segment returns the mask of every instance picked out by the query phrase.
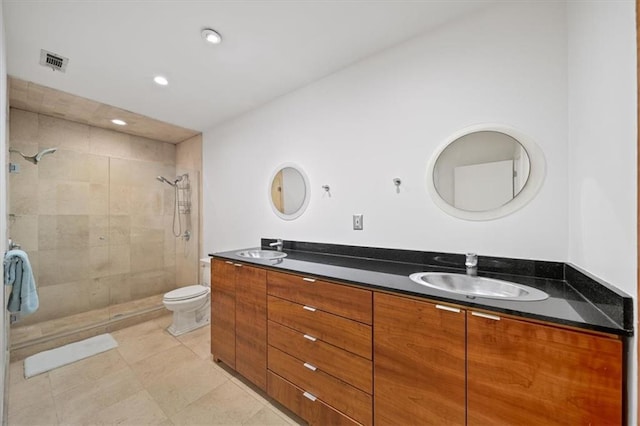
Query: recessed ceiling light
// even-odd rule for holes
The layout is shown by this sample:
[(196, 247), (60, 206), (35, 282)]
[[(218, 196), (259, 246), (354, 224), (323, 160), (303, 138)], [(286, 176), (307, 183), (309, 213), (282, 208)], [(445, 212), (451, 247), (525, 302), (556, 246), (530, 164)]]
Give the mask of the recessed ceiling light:
[(212, 44), (217, 44), (221, 43), (222, 39), (221, 35), (217, 32), (214, 30), (207, 28), (202, 30), (201, 34), (203, 39), (208, 42)]
[(155, 77), (154, 78), (154, 82), (159, 85), (164, 86), (168, 85), (168, 81), (165, 77), (161, 76), (157, 76)]
[(127, 124), (126, 122), (120, 119), (113, 119), (112, 122), (113, 123), (117, 125), (123, 126)]

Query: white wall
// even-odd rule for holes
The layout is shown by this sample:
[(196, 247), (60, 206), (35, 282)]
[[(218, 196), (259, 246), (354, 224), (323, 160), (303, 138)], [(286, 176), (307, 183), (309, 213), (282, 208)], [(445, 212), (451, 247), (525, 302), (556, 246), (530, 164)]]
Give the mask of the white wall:
[[(257, 245), (260, 237), (423, 250), (462, 252), (473, 251), (488, 255), (558, 260), (566, 260), (567, 115), (566, 10), (562, 3), (505, 3), (445, 25), (439, 29), (371, 57), (204, 134), (205, 253)], [(468, 222), (448, 216), (437, 208), (426, 191), (425, 177), (428, 158), (449, 135), (468, 125), (488, 122), (510, 125), (534, 139), (547, 157), (548, 171), (544, 186), (532, 204), (505, 218), (488, 222)], [(311, 202), (306, 212), (295, 221), (283, 221), (272, 213), (268, 200), (269, 178), (279, 164), (290, 161), (297, 163), (307, 172), (311, 183)], [(351, 214), (364, 213), (364, 231), (352, 231)], [(392, 178), (402, 178), (401, 192), (397, 195)], [(320, 187), (326, 183), (331, 186), (331, 198)]]
[[(636, 70), (634, 1), (503, 3), (382, 52), (204, 134), (204, 252), (220, 251), (258, 245), (260, 237), (423, 250), (462, 252), (471, 250), (488, 255), (570, 261), (636, 297)], [(468, 125), (490, 122), (510, 125), (534, 139), (547, 157), (547, 177), (538, 195), (529, 205), (505, 218), (487, 222), (469, 222), (447, 216), (432, 203), (425, 189), (425, 172), (427, 160), (447, 136)], [(308, 210), (298, 219), (287, 223), (275, 217), (268, 203), (269, 178), (278, 164), (290, 161), (300, 164), (310, 177), (312, 197)], [(629, 364), (630, 422), (636, 424), (637, 357), (634, 340)], [(364, 213), (364, 231), (350, 230), (352, 213)], [(396, 194), (392, 178), (402, 178), (401, 194)], [(320, 187), (325, 184), (331, 185), (331, 198)]]
[(569, 81), (569, 246), (568, 257), (569, 261), (613, 283), (630, 294), (636, 294), (636, 207), (637, 187), (636, 170), (637, 166), (636, 145), (636, 62), (635, 5), (633, 1), (620, 2), (598, 1), (592, 2), (570, 2), (568, 7)]
[[(569, 230), (568, 260), (634, 296), (637, 304), (637, 230), (637, 176), (637, 123), (636, 112), (637, 98), (635, 2), (594, 1), (590, 2), (570, 2), (568, 6), (569, 85), (568, 89), (569, 125), (568, 143), (569, 149), (568, 225)], [(633, 338), (629, 363), (630, 411), (630, 424), (637, 424), (637, 343)]]
[[(0, 0), (0, 163), (3, 168), (0, 172), (0, 247), (3, 247), (2, 254), (6, 248), (7, 234), (7, 156), (8, 152), (7, 139), (7, 127), (8, 123), (7, 112), (7, 80), (6, 63), (5, 30), (3, 15), (3, 4)], [(5, 363), (8, 362), (8, 344), (7, 340), (8, 326), (5, 322), (4, 305), (5, 307), (4, 286), (0, 292), (0, 419), (4, 424), (5, 415), (3, 402), (5, 398), (4, 391), (5, 385), (4, 381), (5, 377), (4, 370)]]

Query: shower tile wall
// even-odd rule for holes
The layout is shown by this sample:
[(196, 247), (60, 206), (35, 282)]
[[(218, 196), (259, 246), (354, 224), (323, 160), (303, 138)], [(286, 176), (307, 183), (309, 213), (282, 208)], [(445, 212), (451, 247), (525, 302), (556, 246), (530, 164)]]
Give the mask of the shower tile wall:
[[(158, 175), (173, 177), (176, 173), (176, 145), (169, 144), (16, 109), (10, 109), (10, 146), (30, 155), (44, 148), (57, 147), (58, 152), (47, 156), (36, 166), (23, 160), (19, 155), (11, 153), (10, 162), (20, 164), (20, 172), (9, 174), (9, 235), (29, 253), (39, 289), (40, 308), (36, 313), (23, 319), (20, 326), (109, 306), (165, 292), (176, 287), (176, 240), (171, 232), (173, 189), (155, 180)], [(109, 315), (106, 309), (101, 315)]]

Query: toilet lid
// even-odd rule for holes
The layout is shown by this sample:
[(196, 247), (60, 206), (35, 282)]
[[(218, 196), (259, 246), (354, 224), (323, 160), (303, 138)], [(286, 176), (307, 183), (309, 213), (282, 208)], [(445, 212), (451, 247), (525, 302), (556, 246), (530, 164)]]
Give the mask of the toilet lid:
[(189, 286), (183, 287), (170, 291), (163, 296), (165, 300), (182, 300), (197, 297), (204, 294), (208, 293), (209, 288), (201, 285), (193, 285)]

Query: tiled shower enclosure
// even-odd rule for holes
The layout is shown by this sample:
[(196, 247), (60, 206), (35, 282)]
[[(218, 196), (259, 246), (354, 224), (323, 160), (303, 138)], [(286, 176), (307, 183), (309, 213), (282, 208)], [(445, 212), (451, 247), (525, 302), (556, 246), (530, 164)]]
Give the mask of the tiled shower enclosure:
[[(22, 326), (90, 311), (95, 312), (95, 322), (104, 322), (118, 313), (109, 307), (162, 294), (180, 285), (197, 282), (198, 273), (199, 221), (199, 172), (176, 166), (176, 145), (157, 141), (12, 108), (9, 123), (10, 147), (31, 155), (45, 148), (57, 148), (56, 153), (46, 156), (36, 165), (24, 161), (19, 154), (11, 153), (10, 162), (19, 166), (19, 172), (9, 174), (9, 234), (28, 254), (34, 269), (40, 298), (40, 309), (34, 314), (26, 317), (13, 326)], [(157, 180), (156, 176), (164, 176), (171, 180), (185, 173), (189, 174), (191, 191), (191, 204), (190, 214), (180, 214), (183, 231), (190, 222), (191, 240), (173, 236), (174, 188)]]

